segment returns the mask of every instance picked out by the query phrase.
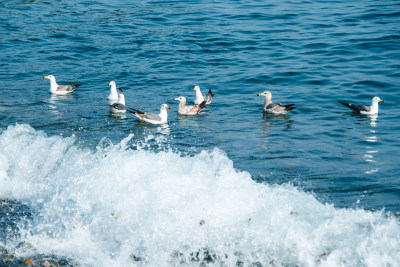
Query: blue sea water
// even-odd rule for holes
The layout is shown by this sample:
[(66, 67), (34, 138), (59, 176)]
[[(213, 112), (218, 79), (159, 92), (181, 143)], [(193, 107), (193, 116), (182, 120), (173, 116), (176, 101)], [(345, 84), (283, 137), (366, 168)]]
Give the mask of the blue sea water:
[[(56, 260), (66, 265), (91, 266), (336, 266), (399, 266), (400, 258), (400, 106), (400, 1), (122, 1), (57, 1), (13, 0), (0, 2), (0, 255), (0, 263), (15, 264), (26, 258)], [(129, 114), (122, 116), (110, 115), (107, 99), (111, 80), (124, 90), (127, 106), (156, 113), (164, 102), (171, 106), (167, 125), (157, 126), (142, 123)], [(197, 116), (179, 116), (174, 98), (180, 96), (194, 100), (194, 85), (199, 85), (205, 94), (210, 88), (215, 94), (212, 104)], [(297, 108), (284, 116), (265, 116), (262, 111), (264, 99), (256, 94), (271, 90), (274, 102), (295, 103)], [(356, 115), (337, 101), (368, 104), (375, 95), (383, 99), (378, 116)], [(83, 83), (75, 92), (66, 96), (52, 96), (49, 92), (49, 81), (42, 78), (50, 74), (55, 75), (59, 84)]]

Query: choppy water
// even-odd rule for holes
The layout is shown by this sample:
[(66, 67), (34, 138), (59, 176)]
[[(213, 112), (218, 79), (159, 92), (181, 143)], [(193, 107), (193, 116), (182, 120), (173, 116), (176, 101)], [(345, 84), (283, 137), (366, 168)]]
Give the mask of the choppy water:
[[(41, 262), (45, 259), (83, 266), (237, 265), (288, 266), (397, 266), (400, 261), (400, 167), (400, 110), (399, 105), (400, 63), (400, 1), (136, 1), (1, 1), (0, 6), (0, 76), (0, 263), (15, 264), (27, 257)], [(124, 89), (127, 106), (156, 112), (162, 102), (170, 105), (168, 126), (141, 124), (132, 116), (120, 117), (110, 116), (106, 99), (111, 79)], [(193, 85), (200, 85), (204, 93), (211, 88), (215, 94), (214, 102), (198, 117), (177, 116), (177, 103), (171, 100), (181, 95), (193, 100)], [(285, 116), (262, 116), (263, 98), (255, 96), (268, 88), (276, 102), (295, 103), (298, 108)], [(369, 104), (375, 94), (383, 100), (378, 118), (356, 115), (336, 102), (340, 100)], [(49, 81), (41, 78), (52, 73), (60, 84), (83, 83), (73, 94), (63, 97), (49, 95)]]

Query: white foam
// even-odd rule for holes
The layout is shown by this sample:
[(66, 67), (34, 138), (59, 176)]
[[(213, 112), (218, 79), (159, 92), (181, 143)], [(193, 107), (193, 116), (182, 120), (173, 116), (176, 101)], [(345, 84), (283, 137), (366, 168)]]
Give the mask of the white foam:
[[(319, 203), (313, 195), (301, 191), (290, 185), (273, 186), (254, 182), (248, 173), (235, 170), (232, 162), (222, 150), (204, 151), (192, 157), (183, 156), (170, 150), (158, 152), (149, 151), (143, 143), (131, 136), (114, 145), (104, 139), (96, 149), (91, 150), (77, 144), (74, 137), (51, 137), (26, 125), (11, 126), (0, 135), (0, 199), (17, 199), (31, 206), (34, 215), (27, 228), (21, 228), (21, 236), (14, 241), (1, 244), (20, 255), (31, 254), (52, 254), (69, 257), (81, 265), (104, 266), (134, 266), (140, 262), (146, 266), (170, 266), (199, 264), (202, 258), (211, 265), (220, 266), (222, 261), (229, 267), (241, 262), (245, 266), (257, 262), (267, 265), (335, 266), (342, 265), (349, 266), (362, 265), (368, 266), (397, 265), (400, 261), (400, 227), (398, 219), (380, 212), (348, 209), (338, 209), (331, 205)], [(17, 244), (22, 241), (30, 243), (37, 251), (19, 251)]]

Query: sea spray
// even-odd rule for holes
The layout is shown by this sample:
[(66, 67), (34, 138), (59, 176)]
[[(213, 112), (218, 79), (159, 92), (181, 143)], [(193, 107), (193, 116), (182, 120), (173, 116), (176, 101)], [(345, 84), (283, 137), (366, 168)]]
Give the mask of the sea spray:
[[(18, 256), (56, 255), (67, 257), (82, 266), (133, 266), (140, 264), (147, 266), (208, 265), (213, 266), (258, 264), (276, 266), (286, 265), (325, 266), (345, 265), (350, 266), (360, 265), (373, 266), (383, 265), (396, 266), (400, 260), (400, 228), (398, 218), (383, 212), (336, 208), (332, 205), (320, 203), (312, 194), (306, 193), (291, 185), (271, 185), (253, 181), (249, 173), (236, 170), (227, 155), (219, 149), (201, 152), (193, 156), (185, 156), (170, 149), (163, 151), (154, 151), (145, 145), (146, 141), (137, 139), (131, 134), (117, 144), (104, 140), (95, 148), (84, 147), (73, 137), (49, 136), (26, 125), (14, 125), (0, 134), (0, 147), (4, 147), (0, 153), (0, 199), (14, 199), (29, 207), (31, 215), (11, 240), (0, 240), (0, 245)], [(30, 244), (34, 249), (22, 249), (21, 243)]]

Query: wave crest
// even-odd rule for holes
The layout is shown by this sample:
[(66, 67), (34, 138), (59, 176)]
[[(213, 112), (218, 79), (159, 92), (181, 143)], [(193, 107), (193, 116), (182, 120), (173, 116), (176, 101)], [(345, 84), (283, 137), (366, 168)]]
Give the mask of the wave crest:
[[(11, 241), (0, 240), (3, 246), (19, 255), (51, 254), (68, 256), (81, 265), (123, 266), (144, 263), (148, 266), (197, 264), (216, 265), (242, 265), (257, 264), (277, 266), (286, 265), (368, 265), (396, 265), (400, 260), (400, 229), (398, 219), (382, 212), (369, 212), (364, 210), (338, 209), (332, 205), (319, 203), (313, 195), (303, 192), (290, 185), (274, 185), (255, 183), (249, 173), (236, 170), (227, 155), (222, 150), (203, 151), (193, 156), (185, 156), (170, 149), (156, 152), (146, 149), (145, 142), (140, 142), (130, 135), (117, 144), (113, 144), (105, 139), (95, 148), (91, 149), (80, 146), (75, 137), (50, 136), (27, 125), (14, 125), (0, 134), (0, 199), (16, 199), (30, 208), (33, 213), (27, 224), (21, 225), (19, 232)], [(22, 242), (32, 244), (36, 251), (21, 250), (18, 245)]]

